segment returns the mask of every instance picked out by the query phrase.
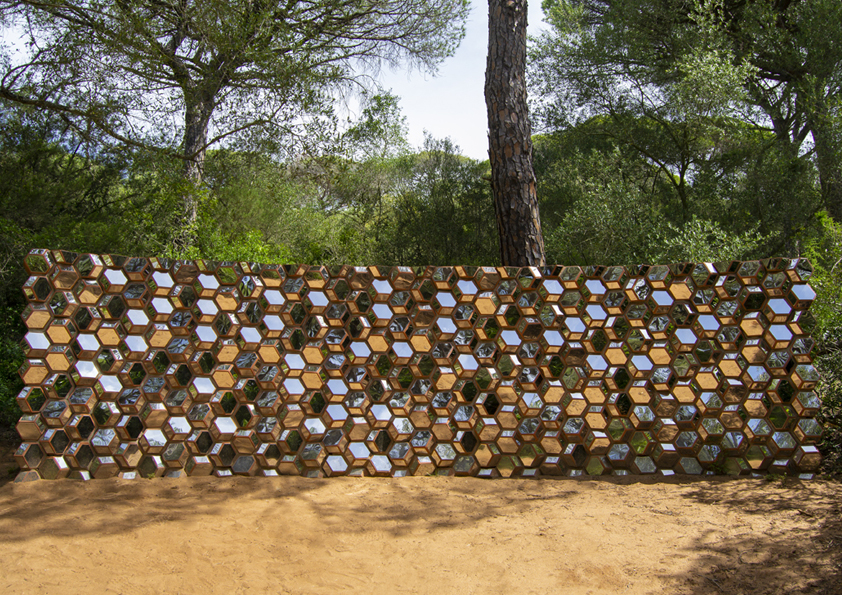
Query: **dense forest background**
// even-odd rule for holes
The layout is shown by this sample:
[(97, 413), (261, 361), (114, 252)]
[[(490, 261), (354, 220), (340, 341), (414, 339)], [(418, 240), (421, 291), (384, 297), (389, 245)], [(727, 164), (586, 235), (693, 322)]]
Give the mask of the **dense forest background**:
[[(650, 0), (545, 0), (543, 7), (550, 31), (531, 43), (528, 80), (534, 123), (534, 166), (548, 262), (580, 266), (807, 256), (815, 270), (811, 282), (818, 295), (812, 310), (817, 362), (822, 372), (827, 471), (842, 469), (842, 218), (842, 9), (837, 1), (761, 2)], [(322, 104), (320, 115), (332, 124), (303, 142), (287, 142), (277, 136), (247, 145), (221, 142), (207, 149), (202, 179), (184, 176), (184, 165), (162, 146), (122, 143), (53, 111), (0, 98), (0, 424), (12, 426), (19, 415), (14, 400), (22, 385), (16, 371), (22, 363), (24, 254), (35, 247), (85, 252), (287, 263), (410, 265), (498, 265), (500, 258), (488, 162), (466, 158), (449, 139), (427, 138), (421, 147), (409, 146), (397, 96), (375, 88), (364, 96), (360, 117), (344, 123)], [(188, 194), (197, 205), (195, 221), (184, 219), (181, 205)]]

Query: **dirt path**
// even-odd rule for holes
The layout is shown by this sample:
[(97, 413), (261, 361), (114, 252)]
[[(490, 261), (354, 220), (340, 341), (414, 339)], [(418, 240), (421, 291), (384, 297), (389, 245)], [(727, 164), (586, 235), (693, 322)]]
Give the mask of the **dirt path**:
[(465, 478), (207, 479), (10, 483), (0, 487), (0, 593), (279, 593), (300, 594), (323, 593), (538, 594), (555, 593), (588, 594), (647, 593), (728, 594), (842, 593), (842, 485), (823, 481), (703, 480), (644, 481), (621, 478), (605, 480), (482, 480)]

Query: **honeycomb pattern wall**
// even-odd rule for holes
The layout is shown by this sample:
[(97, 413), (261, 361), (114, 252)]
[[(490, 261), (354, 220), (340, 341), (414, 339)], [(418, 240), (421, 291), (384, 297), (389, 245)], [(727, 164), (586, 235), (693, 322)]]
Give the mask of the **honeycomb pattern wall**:
[(155, 259), (34, 250), (27, 257), (25, 363), (20, 371), (26, 385), (17, 400), (24, 413), (17, 427), (24, 442), (15, 454), (23, 470), (19, 479), (218, 475), (395, 476), (437, 474), (494, 477), (554, 475), (756, 473), (808, 474), (819, 466), (816, 381), (807, 311), (815, 295), (807, 283), (812, 269), (807, 261), (775, 258), (759, 261), (624, 267), (479, 268), (475, 267), (330, 267)]

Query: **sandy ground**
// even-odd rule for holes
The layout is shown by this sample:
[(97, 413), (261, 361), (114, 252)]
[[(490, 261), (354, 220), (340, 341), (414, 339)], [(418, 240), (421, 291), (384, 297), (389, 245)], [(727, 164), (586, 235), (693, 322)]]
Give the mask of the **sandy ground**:
[(621, 478), (597, 480), (483, 480), (463, 478), (338, 479), (268, 478), (68, 481), (13, 484), (0, 464), (0, 593), (152, 593), (391, 594), (398, 593), (463, 594), (644, 594), (770, 594), (805, 593), (842, 594), (842, 484), (823, 481), (674, 479), (669, 482)]

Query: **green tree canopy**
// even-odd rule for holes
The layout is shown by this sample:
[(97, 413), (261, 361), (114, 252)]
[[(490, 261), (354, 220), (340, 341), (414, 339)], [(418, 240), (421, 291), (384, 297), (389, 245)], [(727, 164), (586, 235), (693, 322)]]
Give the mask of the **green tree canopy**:
[[(196, 183), (201, 181), (206, 149), (223, 140), (271, 139), (278, 147), (288, 145), (308, 118), (330, 115), (332, 94), (355, 83), (363, 84), (364, 74), (387, 64), (395, 66), (402, 61), (433, 72), (440, 61), (452, 54), (463, 36), (468, 0), (155, 0), (0, 0), (0, 18), (5, 25), (18, 27), (24, 34), (27, 51), (12, 57), (12, 48), (5, 46), (0, 98), (57, 112), (81, 134), (95, 129), (126, 145), (165, 147), (185, 163), (185, 176)], [(197, 195), (185, 193), (187, 222), (197, 218)]]
[(779, 151), (791, 160), (814, 160), (820, 174), (823, 204), (836, 219), (842, 218), (842, 121), (840, 114), (842, 88), (842, 4), (834, 0), (787, 0), (778, 2), (729, 0), (547, 0), (542, 3), (551, 29), (538, 40), (533, 56), (532, 81), (542, 121), (552, 128), (562, 128), (595, 115), (608, 115), (614, 120), (643, 117), (654, 121), (679, 146), (717, 122), (716, 117), (729, 116), (774, 133)]

